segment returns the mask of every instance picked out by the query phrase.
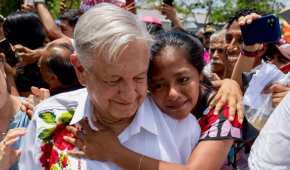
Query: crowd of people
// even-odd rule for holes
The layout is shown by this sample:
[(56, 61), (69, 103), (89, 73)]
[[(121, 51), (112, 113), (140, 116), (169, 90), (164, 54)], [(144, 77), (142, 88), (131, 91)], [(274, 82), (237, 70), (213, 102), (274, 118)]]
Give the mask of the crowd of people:
[(208, 24), (196, 33), (187, 31), (178, 17), (174, 6), (163, 3), (159, 9), (172, 23), (172, 28), (168, 30), (164, 29), (162, 23), (158, 18), (147, 16), (139, 18), (136, 14), (134, 1), (110, 0), (83, 0), (79, 9), (61, 9), (61, 13), (56, 23), (42, 0), (34, 0), (23, 4), (21, 9), (0, 19), (0, 170), (32, 170), (36, 169), (53, 170), (67, 169), (78, 170), (94, 169), (115, 170), (216, 170), (248, 170), (285, 170), (290, 169), (290, 134), (288, 130), (290, 117), (290, 42), (285, 35), (273, 42), (261, 42), (254, 44), (245, 44), (241, 29), (254, 23), (263, 18), (264, 14), (254, 9), (245, 9), (238, 11), (224, 26), (217, 28)]

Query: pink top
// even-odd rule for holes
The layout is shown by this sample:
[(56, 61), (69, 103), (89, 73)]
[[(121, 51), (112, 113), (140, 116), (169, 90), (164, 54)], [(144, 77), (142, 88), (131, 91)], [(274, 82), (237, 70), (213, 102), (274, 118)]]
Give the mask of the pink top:
[(210, 60), (209, 55), (209, 53), (205, 50), (203, 57), (203, 58), (205, 62), (205, 64), (208, 64)]

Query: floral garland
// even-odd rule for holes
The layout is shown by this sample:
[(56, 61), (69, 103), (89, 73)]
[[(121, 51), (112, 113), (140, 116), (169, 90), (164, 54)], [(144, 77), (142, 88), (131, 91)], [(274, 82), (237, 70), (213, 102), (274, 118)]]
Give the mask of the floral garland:
[(69, 109), (68, 111), (64, 112), (62, 112), (58, 118), (57, 120), (56, 117), (55, 113), (49, 111), (41, 112), (39, 115), (39, 119), (40, 117), (43, 121), (43, 122), (50, 126), (52, 128), (48, 128), (42, 129), (42, 130), (38, 136), (38, 138), (42, 141), (41, 150), (41, 155), (39, 159), (42, 166), (43, 167), (47, 170), (52, 170), (71, 169), (67, 166), (69, 165), (69, 160), (66, 151), (71, 150), (75, 147), (74, 146), (63, 139), (64, 136), (73, 136), (73, 134), (69, 132), (66, 128), (67, 124), (68, 126), (74, 114), (74, 109)]

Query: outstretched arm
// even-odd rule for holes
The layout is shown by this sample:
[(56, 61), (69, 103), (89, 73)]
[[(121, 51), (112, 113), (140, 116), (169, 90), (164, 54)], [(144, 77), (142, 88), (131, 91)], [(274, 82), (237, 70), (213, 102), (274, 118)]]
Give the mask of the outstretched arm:
[(54, 20), (44, 3), (37, 2), (36, 4), (35, 2), (35, 7), (37, 11), (41, 21), (44, 26), (45, 29), (47, 33), (50, 40), (54, 40), (57, 39), (64, 37), (66, 37), (57, 26), (54, 21)]

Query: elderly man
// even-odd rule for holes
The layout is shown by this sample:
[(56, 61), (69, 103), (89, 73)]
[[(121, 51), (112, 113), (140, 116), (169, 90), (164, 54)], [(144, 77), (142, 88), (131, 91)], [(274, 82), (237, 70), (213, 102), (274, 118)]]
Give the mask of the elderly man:
[(222, 31), (215, 32), (215, 33), (211, 35), (210, 40), (209, 49), (210, 63), (205, 66), (204, 71), (203, 71), (208, 78), (213, 81), (218, 80), (219, 80), (230, 77), (232, 68), (229, 65), (227, 57), (225, 51), (225, 30), (220, 30)]
[[(69, 123), (74, 124), (84, 117), (88, 117), (95, 129), (105, 126), (113, 129), (119, 134), (127, 128), (134, 118), (137, 110), (143, 102), (146, 95), (147, 85), (147, 72), (149, 60), (149, 47), (148, 42), (150, 37), (141, 23), (131, 13), (107, 4), (96, 7), (82, 17), (80, 22), (76, 25), (75, 35), (76, 55), (73, 55), (71, 60), (74, 65), (77, 75), (81, 84), (85, 85), (86, 89), (79, 90), (59, 95), (44, 102), (35, 109), (35, 113), (23, 146), (23, 153), (19, 165), (20, 169), (49, 169), (53, 168), (82, 169), (117, 169), (112, 164), (97, 162), (93, 162), (71, 158), (66, 155), (66, 151), (73, 148), (63, 141), (63, 136), (68, 133), (65, 129), (65, 125)], [(120, 139), (134, 144), (136, 139), (131, 139), (131, 135), (127, 132)], [(142, 127), (140, 123), (138, 125), (131, 127), (137, 130)], [(140, 131), (139, 135), (145, 135), (145, 132)], [(144, 127), (153, 131), (152, 127)]]

